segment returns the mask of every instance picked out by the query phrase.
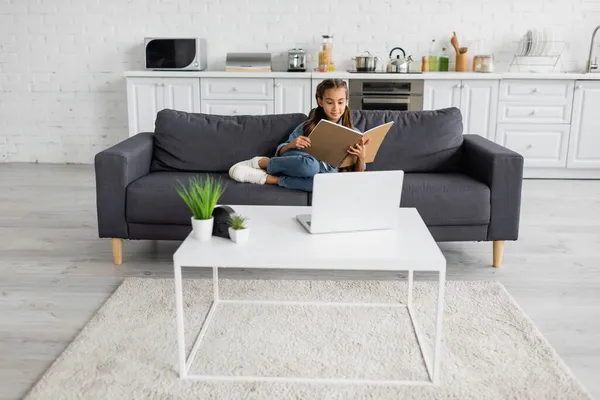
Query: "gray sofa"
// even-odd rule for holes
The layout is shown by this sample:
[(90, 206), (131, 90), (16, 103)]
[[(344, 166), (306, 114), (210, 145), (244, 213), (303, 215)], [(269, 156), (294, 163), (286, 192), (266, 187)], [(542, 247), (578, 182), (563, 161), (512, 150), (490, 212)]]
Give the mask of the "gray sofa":
[[(228, 177), (228, 168), (235, 162), (258, 155), (272, 156), (277, 145), (286, 139), (294, 127), (306, 119), (305, 114), (287, 114), (260, 116), (225, 116), (188, 113), (166, 109), (158, 113), (154, 132), (139, 133), (97, 154), (95, 158), (98, 227), (99, 237), (113, 239), (114, 263), (121, 264), (122, 239), (183, 240), (191, 230), (189, 211), (174, 189), (177, 180), (184, 182), (191, 176), (209, 174), (224, 179), (228, 186), (221, 200), (221, 204), (311, 205), (311, 194), (270, 185), (257, 185), (235, 182)], [(382, 145), (375, 161), (367, 166), (367, 170), (405, 170), (401, 207), (416, 207), (436, 241), (493, 241), (493, 266), (500, 266), (504, 241), (518, 239), (523, 165), (523, 156), (478, 135), (462, 135), (462, 115), (456, 107), (441, 110), (405, 112), (389, 111), (353, 111), (354, 125), (362, 131), (388, 121), (395, 122)]]

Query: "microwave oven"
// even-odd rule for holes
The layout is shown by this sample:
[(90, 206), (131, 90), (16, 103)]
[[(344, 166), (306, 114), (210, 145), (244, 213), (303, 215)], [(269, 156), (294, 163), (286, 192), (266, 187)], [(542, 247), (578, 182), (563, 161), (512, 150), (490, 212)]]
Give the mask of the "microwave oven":
[(207, 66), (206, 53), (206, 40), (199, 38), (177, 38), (155, 37), (148, 37), (144, 39), (145, 62), (145, 66), (147, 70), (205, 70)]

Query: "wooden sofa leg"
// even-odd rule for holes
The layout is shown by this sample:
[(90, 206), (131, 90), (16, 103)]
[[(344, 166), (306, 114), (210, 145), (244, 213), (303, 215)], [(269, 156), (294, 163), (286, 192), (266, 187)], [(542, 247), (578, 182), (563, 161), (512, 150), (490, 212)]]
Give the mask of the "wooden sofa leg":
[(113, 254), (114, 264), (119, 265), (123, 264), (122, 263), (123, 239), (117, 238), (112, 238), (112, 250)]
[(493, 241), (493, 265), (496, 269), (500, 267), (502, 263), (504, 246), (504, 241)]

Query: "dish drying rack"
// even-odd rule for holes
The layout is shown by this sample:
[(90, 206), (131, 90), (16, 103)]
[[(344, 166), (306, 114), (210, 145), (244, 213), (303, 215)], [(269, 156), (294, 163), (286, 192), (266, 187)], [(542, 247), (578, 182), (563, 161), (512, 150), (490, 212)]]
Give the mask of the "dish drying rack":
[(560, 62), (560, 71), (564, 70), (561, 56), (566, 46), (566, 42), (553, 40), (549, 41), (536, 41), (534, 42), (521, 39), (522, 40), (514, 42), (516, 49), (509, 67), (509, 72), (555, 72), (557, 64)]

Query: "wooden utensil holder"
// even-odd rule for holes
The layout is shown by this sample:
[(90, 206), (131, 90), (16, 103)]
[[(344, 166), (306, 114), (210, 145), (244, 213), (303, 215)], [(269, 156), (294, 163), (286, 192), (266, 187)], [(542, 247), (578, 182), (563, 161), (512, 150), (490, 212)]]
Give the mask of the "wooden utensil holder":
[(466, 52), (464, 53), (457, 53), (456, 56), (456, 60), (455, 71), (458, 72), (467, 72), (468, 70), (468, 53)]

